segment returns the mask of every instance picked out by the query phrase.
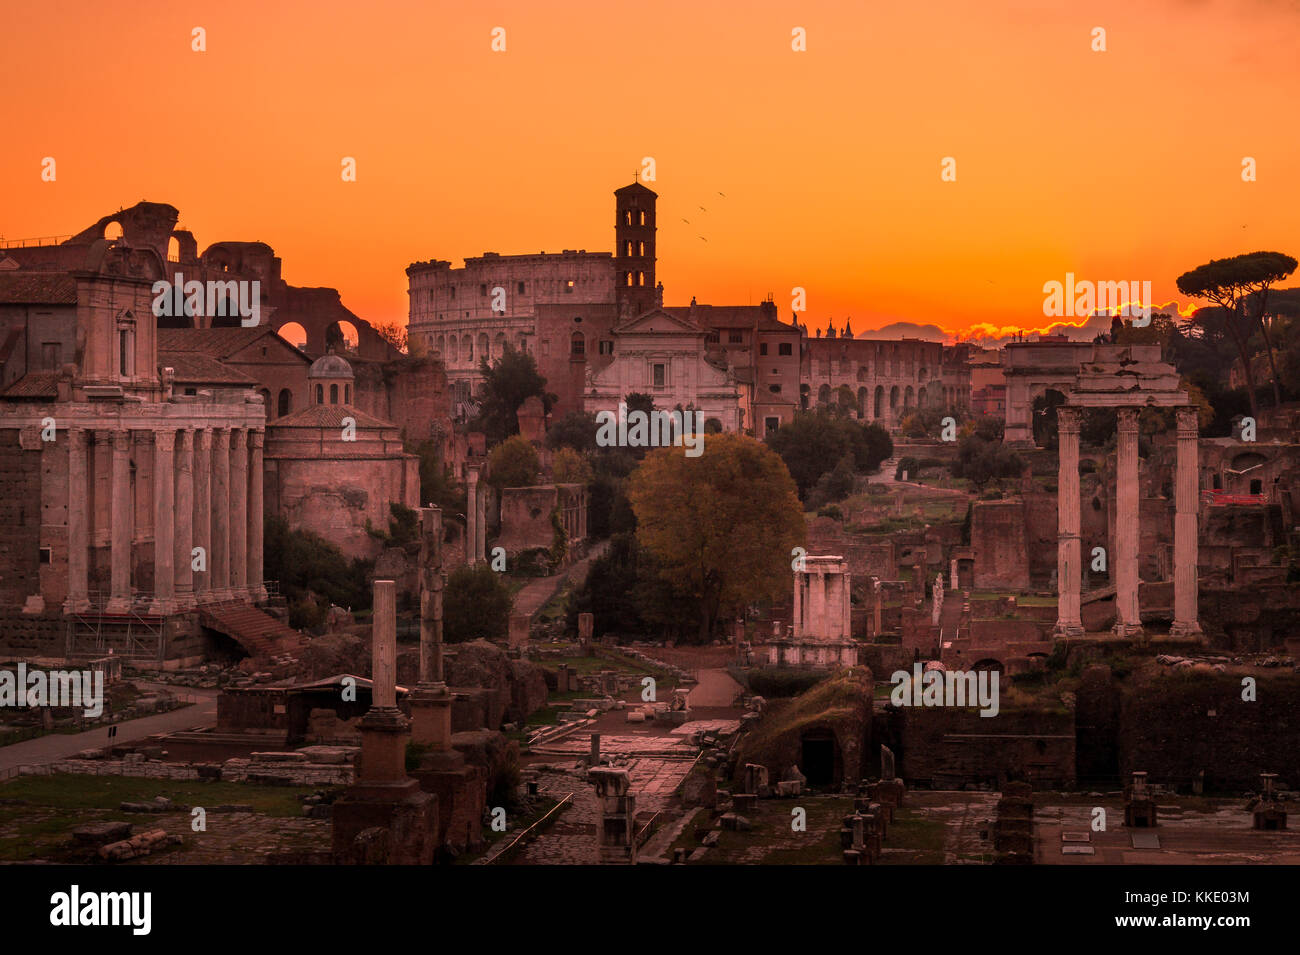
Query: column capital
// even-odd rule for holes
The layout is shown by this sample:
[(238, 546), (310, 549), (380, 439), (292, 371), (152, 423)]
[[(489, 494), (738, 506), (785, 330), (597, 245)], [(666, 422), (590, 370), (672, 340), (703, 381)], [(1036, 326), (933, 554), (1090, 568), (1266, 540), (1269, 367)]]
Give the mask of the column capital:
[(264, 447), (265, 431), (260, 430), (252, 430), (248, 432), (248, 437), (249, 447), (255, 450), (259, 450)]
[(87, 445), (87, 429), (80, 427), (69, 427), (67, 430), (69, 441), (71, 446), (80, 450), (84, 450)]
[(1081, 409), (1076, 407), (1063, 405), (1056, 408), (1058, 427), (1058, 432), (1069, 432), (1078, 433), (1080, 425)]
[(208, 428), (196, 430), (196, 447), (201, 451), (205, 452), (210, 451), (212, 445), (213, 435), (212, 429)]
[(234, 429), (232, 428), (230, 432), (230, 445), (233, 450), (241, 450), (245, 448), (247, 444), (247, 437), (248, 433), (246, 429)]
[(1138, 427), (1139, 409), (1130, 407), (1117, 409), (1117, 423), (1119, 431), (1136, 432)]
[(120, 429), (112, 431), (112, 442), (114, 451), (126, 453), (129, 449), (130, 441), (130, 431), (126, 429)]
[(219, 449), (229, 449), (231, 432), (229, 428), (220, 427), (212, 429), (213, 447)]
[(1199, 415), (1196, 408), (1189, 406), (1177, 408), (1176, 413), (1178, 437), (1197, 437), (1199, 433)]
[(178, 430), (177, 434), (178, 438), (177, 446), (182, 452), (186, 452), (192, 449), (194, 441), (195, 429), (191, 428), (183, 428)]
[(158, 451), (163, 452), (171, 453), (175, 447), (176, 433), (172, 431), (155, 431), (155, 442)]

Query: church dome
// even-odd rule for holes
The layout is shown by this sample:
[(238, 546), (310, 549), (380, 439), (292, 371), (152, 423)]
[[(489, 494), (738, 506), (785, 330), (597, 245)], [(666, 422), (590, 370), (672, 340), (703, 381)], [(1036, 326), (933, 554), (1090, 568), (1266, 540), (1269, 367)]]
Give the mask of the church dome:
[(308, 377), (314, 379), (353, 379), (354, 375), (350, 365), (346, 360), (339, 356), (331, 353), (325, 355), (313, 362), (308, 371)]

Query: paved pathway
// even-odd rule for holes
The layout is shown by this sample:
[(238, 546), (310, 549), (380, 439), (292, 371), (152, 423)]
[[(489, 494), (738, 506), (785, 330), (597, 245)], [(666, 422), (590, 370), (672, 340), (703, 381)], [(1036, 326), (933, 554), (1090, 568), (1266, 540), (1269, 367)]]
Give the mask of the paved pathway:
[(591, 562), (603, 554), (608, 545), (608, 541), (600, 541), (586, 556), (558, 574), (543, 578), (534, 579), (524, 586), (515, 596), (512, 613), (526, 615), (530, 618), (550, 600), (566, 580), (572, 577), (583, 579)]
[[(193, 689), (166, 686), (162, 688), (200, 698), (199, 703), (176, 710), (117, 723), (117, 733), (112, 742), (118, 745), (155, 734), (214, 726), (216, 722), (218, 690), (212, 689)], [(41, 765), (67, 758), (83, 750), (103, 747), (109, 743), (108, 726), (104, 725), (76, 735), (53, 733), (0, 748), (0, 772), (23, 765)], [(156, 688), (154, 684), (136, 681), (140, 688)]]

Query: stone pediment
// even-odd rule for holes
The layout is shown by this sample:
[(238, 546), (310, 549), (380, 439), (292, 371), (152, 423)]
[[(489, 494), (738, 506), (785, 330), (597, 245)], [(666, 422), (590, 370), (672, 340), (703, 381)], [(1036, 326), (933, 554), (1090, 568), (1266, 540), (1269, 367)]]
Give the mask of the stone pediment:
[(642, 314), (613, 329), (616, 335), (668, 334), (686, 335), (703, 337), (706, 333), (703, 328), (691, 322), (675, 317), (662, 309), (656, 308)]

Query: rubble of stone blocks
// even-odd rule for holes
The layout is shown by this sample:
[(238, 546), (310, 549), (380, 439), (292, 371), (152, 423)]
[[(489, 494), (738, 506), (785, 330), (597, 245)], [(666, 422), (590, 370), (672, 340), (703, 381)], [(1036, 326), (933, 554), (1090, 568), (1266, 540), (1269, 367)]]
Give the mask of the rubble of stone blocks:
[(1009, 782), (1004, 787), (1002, 797), (997, 804), (996, 815), (993, 825), (994, 847), (997, 864), (1031, 864), (1033, 860), (1033, 812), (1032, 789), (1027, 782)]
[(138, 834), (124, 840), (100, 846), (97, 853), (100, 858), (109, 862), (121, 862), (141, 857), (171, 845), (181, 844), (182, 840), (180, 836), (169, 836), (166, 831), (159, 829)]
[(880, 858), (885, 837), (886, 829), (878, 804), (873, 804), (874, 811), (863, 812), (857, 811), (850, 815), (843, 817), (840, 833), (840, 841), (844, 863), (851, 865), (866, 865), (875, 864)]

